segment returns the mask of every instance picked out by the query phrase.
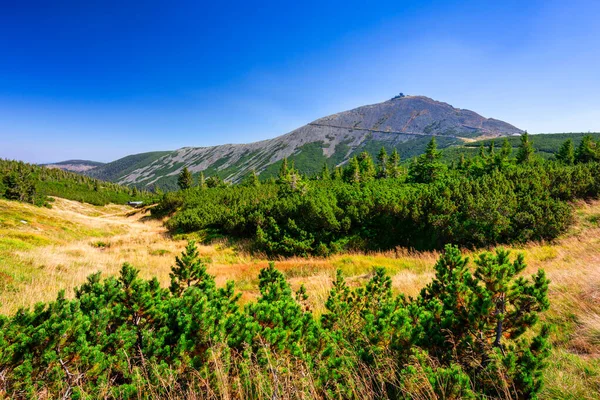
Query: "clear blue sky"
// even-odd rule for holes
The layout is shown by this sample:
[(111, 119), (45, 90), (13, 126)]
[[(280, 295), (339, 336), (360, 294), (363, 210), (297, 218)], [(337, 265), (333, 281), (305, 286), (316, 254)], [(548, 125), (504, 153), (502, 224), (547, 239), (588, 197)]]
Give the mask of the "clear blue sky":
[(463, 1), (276, 1), (272, 2), (130, 1), (22, 1), (2, 2), (0, 14), (0, 157), (45, 162), (76, 158), (108, 161), (137, 152), (260, 140), (283, 134), (317, 118), (365, 104), (386, 100), (399, 92), (424, 95), (506, 121), (531, 132), (600, 131), (600, 2), (595, 0)]

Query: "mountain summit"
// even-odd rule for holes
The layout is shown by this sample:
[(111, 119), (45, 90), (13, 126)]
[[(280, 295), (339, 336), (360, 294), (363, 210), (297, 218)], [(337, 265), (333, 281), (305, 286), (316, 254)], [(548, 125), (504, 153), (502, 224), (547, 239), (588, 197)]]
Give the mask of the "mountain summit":
[(523, 133), (519, 128), (502, 121), (484, 117), (470, 110), (460, 109), (424, 96), (409, 96), (399, 95), (385, 102), (360, 107), (321, 118), (284, 135), (272, 139), (246, 144), (228, 144), (210, 147), (186, 147), (169, 153), (159, 158), (150, 158), (151, 162), (139, 164), (115, 175), (115, 166), (110, 163), (91, 171), (92, 175), (104, 179), (104, 171), (109, 169), (113, 172), (112, 179), (120, 183), (141, 186), (173, 186), (177, 175), (185, 165), (193, 173), (204, 172), (205, 176), (217, 175), (224, 179), (237, 182), (253, 170), (264, 176), (274, 175), (283, 157), (289, 158), (301, 172), (314, 173), (326, 162), (331, 166), (343, 164), (357, 152), (366, 151), (373, 153), (383, 146), (390, 150), (395, 147), (405, 159), (421, 152), (432, 136), (437, 136), (440, 147), (446, 147), (467, 138), (508, 136)]

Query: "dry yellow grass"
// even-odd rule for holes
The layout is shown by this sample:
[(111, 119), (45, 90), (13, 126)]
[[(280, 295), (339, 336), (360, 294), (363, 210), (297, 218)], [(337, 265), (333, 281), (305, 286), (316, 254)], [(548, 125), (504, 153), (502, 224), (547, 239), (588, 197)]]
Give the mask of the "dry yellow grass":
[[(58, 291), (64, 289), (68, 296), (92, 273), (100, 271), (105, 275), (116, 274), (125, 261), (140, 269), (142, 277), (156, 276), (163, 285), (168, 285), (170, 268), (186, 241), (171, 239), (160, 221), (150, 219), (142, 212), (132, 214), (132, 209), (124, 206), (98, 207), (57, 199), (51, 210), (0, 200), (0, 312), (7, 315), (19, 308), (54, 299)], [(555, 346), (547, 373), (547, 387), (542, 396), (546, 398), (560, 398), (571, 392), (571, 398), (597, 398), (600, 391), (600, 258), (600, 201), (577, 204), (577, 222), (566, 235), (552, 243), (538, 243), (512, 248), (524, 253), (530, 274), (543, 267), (551, 280), (550, 293), (552, 308), (545, 318), (558, 326), (554, 339)], [(414, 252), (398, 249), (389, 252), (343, 254), (325, 258), (288, 258), (277, 261), (277, 266), (288, 278), (294, 290), (304, 283), (308, 291), (313, 308), (318, 312), (322, 310), (336, 269), (341, 269), (352, 284), (358, 284), (368, 279), (374, 266), (383, 266), (392, 277), (393, 287), (397, 291), (414, 297), (433, 276), (433, 266), (439, 254), (435, 252)], [(234, 279), (244, 301), (258, 296), (258, 272), (269, 264), (266, 258), (237, 251), (223, 243), (199, 246), (201, 255), (210, 259), (208, 270), (220, 284)]]

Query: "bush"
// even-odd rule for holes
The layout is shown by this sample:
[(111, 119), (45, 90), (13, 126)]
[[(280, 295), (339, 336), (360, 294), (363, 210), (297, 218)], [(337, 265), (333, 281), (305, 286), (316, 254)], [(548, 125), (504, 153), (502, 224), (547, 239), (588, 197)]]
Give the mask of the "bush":
[(54, 302), (36, 305), (33, 310), (23, 309), (8, 317), (0, 317), (0, 388), (8, 397), (137, 398), (141, 392), (150, 397), (222, 397), (226, 392), (244, 398), (270, 398), (291, 393), (310, 398), (387, 398), (414, 397), (425, 393), (445, 396), (525, 399), (535, 397), (542, 385), (541, 372), (548, 352), (547, 327), (537, 328), (538, 315), (548, 309), (548, 282), (541, 270), (530, 278), (518, 277), (525, 267), (522, 255), (512, 260), (508, 252), (485, 253), (476, 258), (474, 271), (456, 248), (448, 246), (436, 264), (434, 280), (413, 300), (391, 292), (391, 280), (382, 269), (375, 269), (369, 282), (352, 290), (338, 271), (321, 317), (312, 312), (305, 289), (294, 292), (273, 263), (259, 273), (259, 298), (241, 307), (232, 282), (218, 288), (199, 257), (192, 242), (172, 268), (170, 289), (161, 288), (156, 279), (141, 280), (138, 271), (125, 263), (118, 276), (102, 280), (97, 273), (75, 291), (75, 299), (66, 299), (62, 291)]

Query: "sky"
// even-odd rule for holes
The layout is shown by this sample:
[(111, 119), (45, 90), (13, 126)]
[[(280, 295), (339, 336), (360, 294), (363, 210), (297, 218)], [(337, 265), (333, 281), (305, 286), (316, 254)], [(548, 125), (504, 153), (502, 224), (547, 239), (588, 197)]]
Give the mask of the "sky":
[(61, 1), (0, 0), (0, 157), (41, 163), (80, 158), (106, 162), (131, 154), (149, 151), (256, 141), (281, 135), (323, 116), (391, 98), (398, 93), (423, 95), (514, 124), (532, 133), (600, 131), (600, 2), (596, 0), (410, 1), (310, 1), (237, 2), (171, 1)]

